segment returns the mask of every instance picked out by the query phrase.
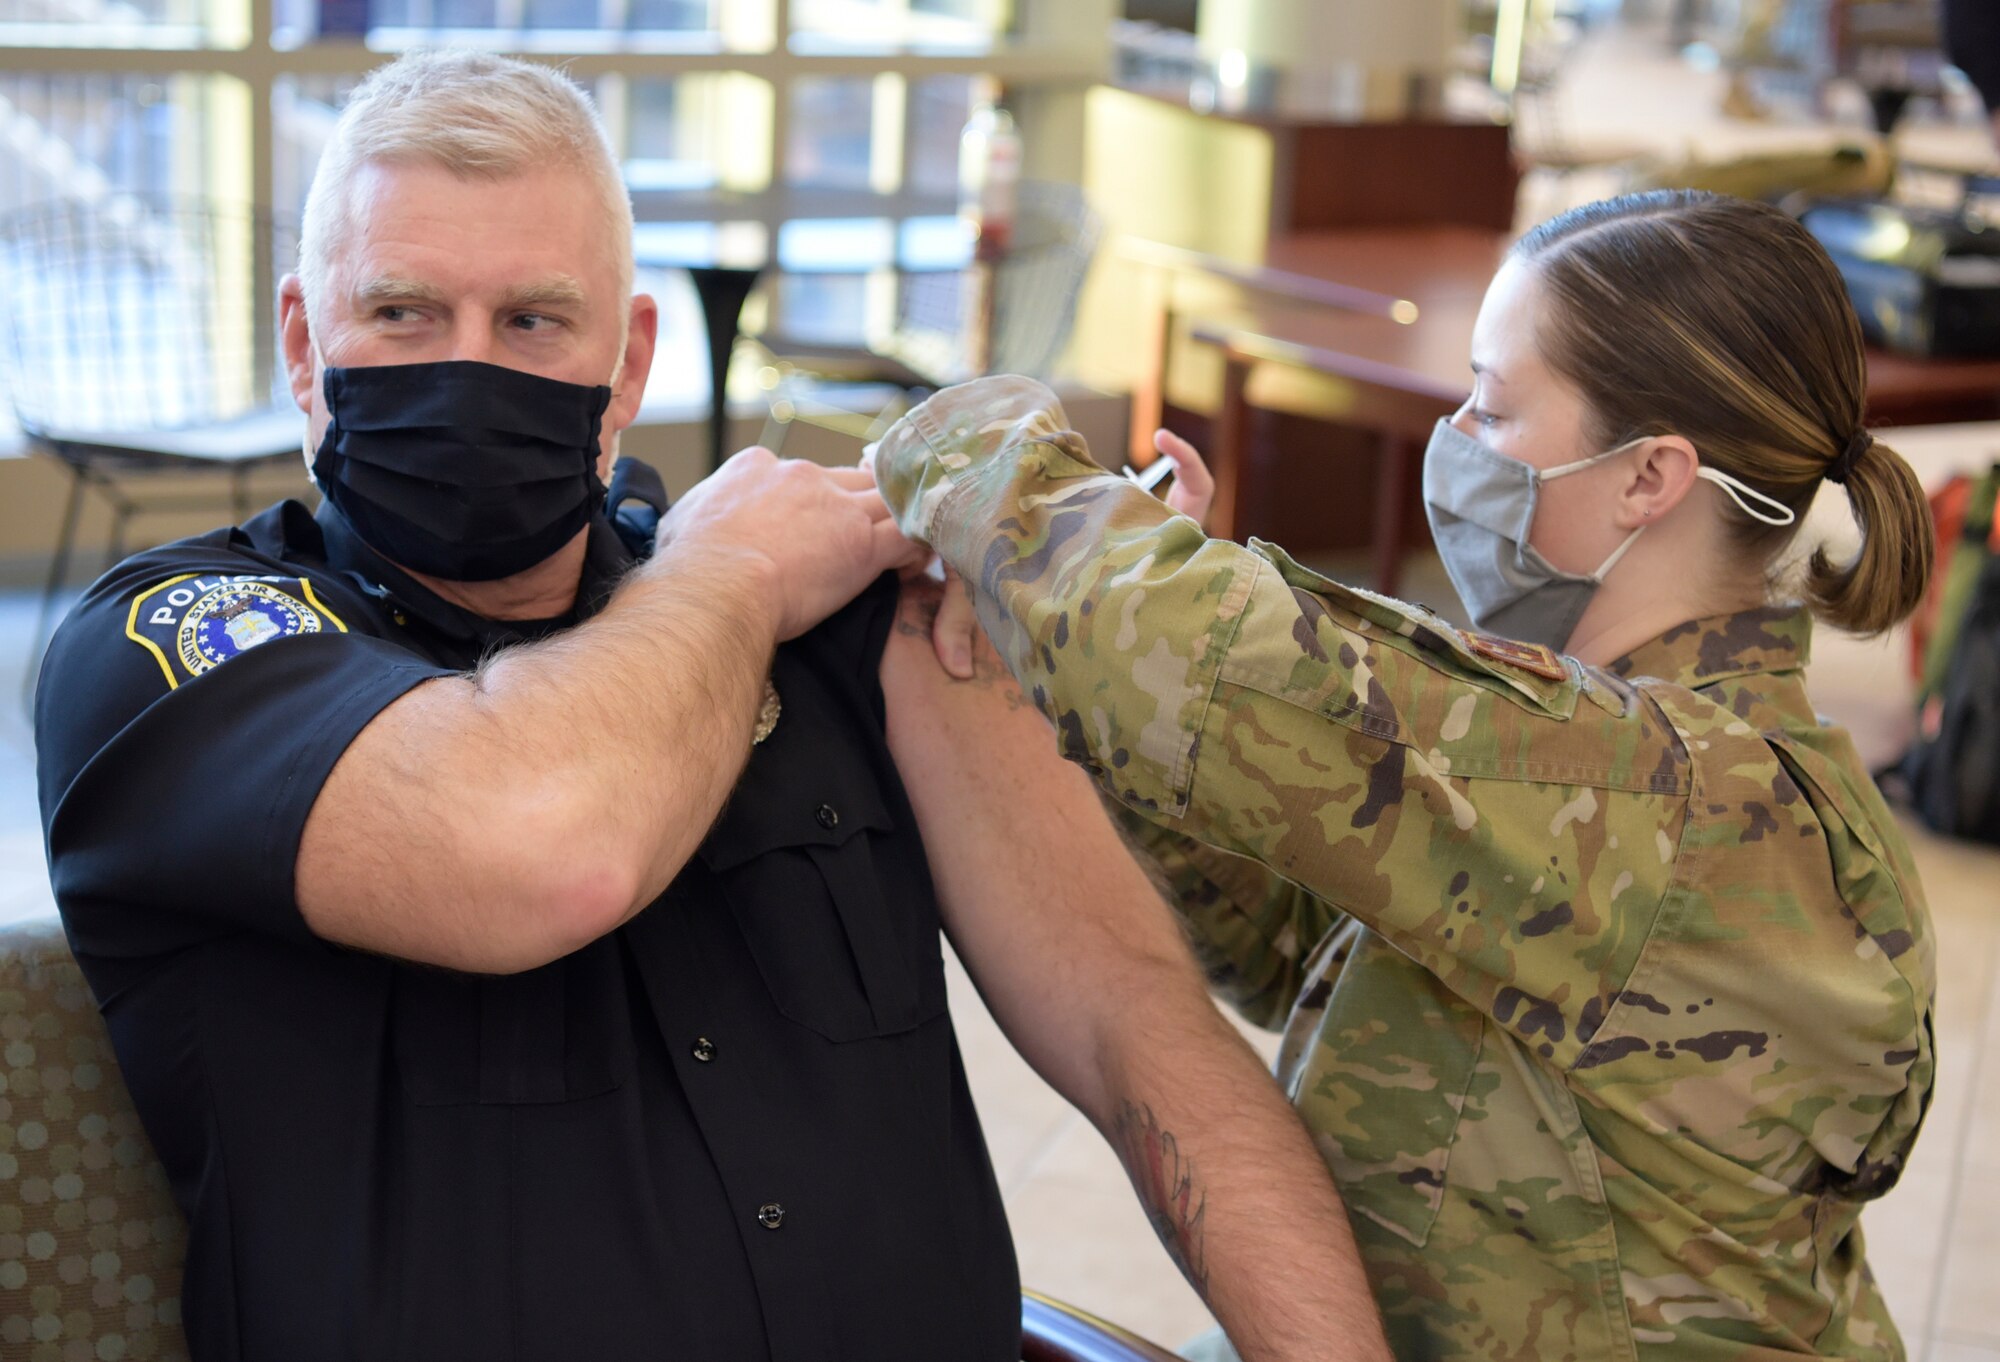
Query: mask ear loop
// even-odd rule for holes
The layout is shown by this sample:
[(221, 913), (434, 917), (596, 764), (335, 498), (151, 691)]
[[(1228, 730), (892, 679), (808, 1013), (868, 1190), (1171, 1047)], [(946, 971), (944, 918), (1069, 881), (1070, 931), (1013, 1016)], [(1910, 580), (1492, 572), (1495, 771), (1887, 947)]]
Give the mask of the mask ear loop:
[[(1766, 525), (1774, 527), (1790, 527), (1797, 523), (1797, 515), (1792, 509), (1723, 472), (1703, 466), (1696, 475), (1719, 485), (1745, 514)], [(1772, 509), (1764, 510), (1752, 504), (1752, 500)]]
[(1564, 477), (1597, 465), (1620, 455), (1645, 443), (1654, 437), (1642, 436), (1602, 453), (1584, 459), (1538, 471), (1537, 477), (1543, 481)]
[[(1746, 515), (1764, 524), (1775, 527), (1789, 527), (1797, 524), (1797, 515), (1791, 508), (1731, 476), (1716, 469), (1701, 467), (1696, 475), (1720, 486)], [(1653, 436), (1638, 438), (1596, 456), (1540, 471), (1538, 477), (1544, 481), (1579, 472), (1643, 444)], [(1630, 545), (1629, 541), (1605, 568), (1611, 567)]]
[(1610, 572), (1614, 569), (1645, 532), (1648, 526), (1636, 527), (1593, 575), (1593, 580), (1601, 585)]

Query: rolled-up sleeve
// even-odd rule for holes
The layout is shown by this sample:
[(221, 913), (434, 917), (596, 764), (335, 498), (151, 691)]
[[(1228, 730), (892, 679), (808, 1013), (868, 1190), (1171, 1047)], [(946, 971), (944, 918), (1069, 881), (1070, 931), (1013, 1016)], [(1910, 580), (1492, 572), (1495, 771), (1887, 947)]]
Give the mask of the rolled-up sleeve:
[(1094, 464), (1051, 391), (1028, 379), (1002, 378), (965, 385), (925, 404), (883, 438), (876, 455), (877, 478), (904, 532), (933, 546), (975, 584), (982, 625), (1062, 737), (1065, 756), (1086, 766), (1125, 803), (1173, 815), (1186, 808), (1198, 735), (1259, 563), (1237, 545), (1206, 538), (1198, 525)]

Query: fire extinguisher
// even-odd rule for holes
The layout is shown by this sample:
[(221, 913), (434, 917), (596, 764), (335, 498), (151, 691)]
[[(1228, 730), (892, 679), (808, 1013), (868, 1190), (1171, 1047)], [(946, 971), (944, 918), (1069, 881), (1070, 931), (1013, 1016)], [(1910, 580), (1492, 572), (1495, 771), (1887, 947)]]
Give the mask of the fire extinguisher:
[(1013, 117), (1003, 106), (987, 105), (975, 113), (962, 132), (959, 163), (960, 215), (973, 231), (976, 259), (990, 263), (1003, 257), (1011, 247), (1016, 219), (1023, 150), (1021, 138)]

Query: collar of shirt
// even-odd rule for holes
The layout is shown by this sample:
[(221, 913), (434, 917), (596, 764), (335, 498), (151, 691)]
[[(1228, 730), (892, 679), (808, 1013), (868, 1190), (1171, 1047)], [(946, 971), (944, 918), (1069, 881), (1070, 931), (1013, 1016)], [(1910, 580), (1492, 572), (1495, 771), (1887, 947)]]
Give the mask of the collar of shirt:
[(1801, 603), (1783, 603), (1731, 614), (1708, 617), (1680, 624), (1616, 661), (1608, 670), (1622, 678), (1650, 676), (1695, 689), (1746, 676), (1801, 672), (1810, 662), (1811, 614)]
[(590, 523), (580, 585), (573, 608), (558, 618), (539, 620), (495, 620), (473, 613), (437, 595), (363, 542), (328, 502), (313, 517), (324, 540), (328, 565), (360, 582), (364, 590), (398, 612), (418, 620), (446, 637), (488, 648), (539, 639), (597, 614), (635, 559), (602, 515)]

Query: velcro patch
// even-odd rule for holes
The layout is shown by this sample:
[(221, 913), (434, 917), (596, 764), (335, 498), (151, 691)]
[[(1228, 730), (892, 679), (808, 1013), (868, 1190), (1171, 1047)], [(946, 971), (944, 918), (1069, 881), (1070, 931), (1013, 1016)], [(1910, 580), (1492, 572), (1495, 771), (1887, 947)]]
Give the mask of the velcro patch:
[(1568, 670), (1559, 655), (1547, 646), (1506, 639), (1490, 635), (1468, 632), (1464, 636), (1469, 647), (1475, 654), (1506, 666), (1552, 681), (1566, 681), (1569, 677)]
[(135, 596), (127, 617), (126, 636), (155, 656), (171, 689), (260, 645), (279, 639), (334, 630), (345, 633), (346, 625), (320, 602), (306, 579), (251, 575), (187, 574), (160, 583)]

